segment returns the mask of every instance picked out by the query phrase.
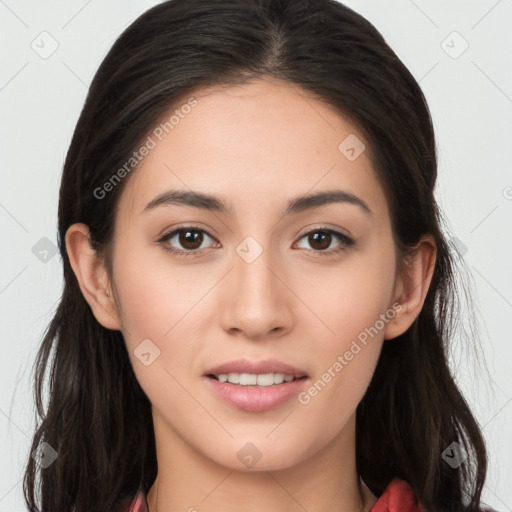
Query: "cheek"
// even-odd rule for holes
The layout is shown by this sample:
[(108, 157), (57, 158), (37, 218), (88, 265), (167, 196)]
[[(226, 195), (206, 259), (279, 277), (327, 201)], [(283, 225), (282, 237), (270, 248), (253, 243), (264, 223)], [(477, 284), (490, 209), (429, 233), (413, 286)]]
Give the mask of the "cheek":
[(345, 282), (343, 288), (325, 297), (323, 315), (334, 334), (327, 333), (319, 339), (315, 354), (314, 374), (309, 385), (299, 397), (299, 402), (304, 408), (305, 429), (316, 429), (314, 418), (322, 417), (326, 418), (322, 435), (326, 438), (336, 435), (350, 419), (368, 388), (378, 361), (383, 342), (385, 327), (394, 316), (386, 308), (385, 293), (386, 279), (377, 280), (375, 276), (367, 275), (364, 280), (352, 275)]
[(184, 271), (182, 266), (174, 264), (166, 258), (163, 249), (143, 245), (141, 241), (137, 243), (126, 244), (123, 256), (123, 245), (119, 244), (119, 257), (115, 266), (115, 280), (121, 303), (121, 318), (124, 329), (133, 343), (140, 339), (149, 338), (154, 339), (157, 344), (161, 345), (168, 339), (172, 337), (174, 329), (193, 307), (198, 298), (204, 294), (208, 283), (202, 283), (197, 272)]
[(120, 315), (123, 328), (122, 332), (137, 380), (149, 399), (158, 410), (189, 408), (190, 397), (179, 384), (185, 382), (195, 361), (199, 347), (191, 335), (190, 322), (195, 312), (194, 305), (207, 291), (207, 283), (192, 283), (186, 278), (194, 275), (190, 273), (185, 273), (177, 266), (159, 266), (157, 261), (151, 261), (149, 255), (131, 248), (126, 257), (118, 260), (115, 272), (116, 286), (121, 301)]
[(317, 359), (316, 370), (311, 387), (302, 400), (319, 412), (323, 409), (333, 407), (342, 419), (344, 412), (353, 412), (369, 385), (381, 350), (386, 326), (395, 316), (395, 310), (389, 306), (394, 287), (395, 269), (394, 249), (391, 244), (381, 246), (353, 257), (346, 265), (331, 273), (331, 279), (311, 280), (310, 287), (316, 282), (315, 303), (320, 317), (329, 328), (318, 341), (322, 348), (314, 355)]
[[(162, 384), (179, 401), (184, 392), (176, 382), (183, 382), (198, 371), (197, 365), (205, 336), (205, 326), (211, 325), (206, 318), (212, 313), (204, 310), (212, 301), (216, 291), (211, 288), (222, 278), (223, 268), (216, 272), (209, 271), (205, 265), (202, 271), (194, 265), (177, 264), (161, 249), (133, 243), (119, 244), (119, 256), (114, 267), (114, 277), (121, 305), (120, 310), (123, 336), (138, 380), (150, 396), (161, 391)], [(140, 353), (150, 353), (149, 360), (155, 360), (145, 367), (139, 358)]]
[(309, 278), (304, 290), (312, 294), (310, 300), (315, 306), (320, 316), (331, 330), (332, 337), (325, 336), (331, 351), (343, 348), (349, 341), (357, 337), (359, 333), (374, 325), (381, 315), (386, 313), (392, 300), (395, 282), (395, 259), (393, 245), (386, 240), (373, 242), (372, 247), (359, 252), (353, 253), (338, 267), (333, 267)]

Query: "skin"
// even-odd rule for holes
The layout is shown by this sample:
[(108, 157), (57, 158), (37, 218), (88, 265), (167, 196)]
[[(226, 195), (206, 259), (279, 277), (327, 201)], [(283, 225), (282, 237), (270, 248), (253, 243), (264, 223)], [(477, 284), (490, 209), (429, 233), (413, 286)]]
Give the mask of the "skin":
[[(355, 464), (355, 411), (369, 384), (384, 342), (403, 333), (420, 313), (432, 276), (436, 250), (431, 236), (422, 237), (407, 273), (398, 273), (387, 201), (368, 157), (369, 144), (357, 128), (332, 108), (291, 85), (270, 80), (256, 80), (243, 86), (203, 89), (194, 94), (199, 104), (147, 155), (129, 179), (120, 201), (113, 242), (113, 275), (109, 277), (103, 260), (89, 246), (87, 225), (73, 224), (65, 235), (68, 254), (84, 295), (102, 326), (122, 331), (136, 376), (152, 404), (159, 472), (147, 498), (151, 511), (175, 511), (320, 512), (367, 512), (377, 500), (360, 479)], [(307, 372), (306, 390), (328, 370), (364, 329), (374, 325), (398, 301), (402, 309), (305, 405), (294, 398), (271, 411), (246, 412), (223, 402), (208, 389), (202, 376), (208, 368), (239, 357), (260, 360), (274, 357)], [(181, 205), (166, 205), (141, 214), (145, 206), (159, 194), (174, 187), (219, 195), (234, 209), (231, 215)], [(340, 188), (362, 199), (373, 213), (350, 203), (335, 203), (282, 217), (289, 200), (300, 195)], [(166, 251), (164, 245), (190, 252), (196, 246), (176, 237), (158, 244), (159, 237), (184, 224), (208, 231), (193, 257), (181, 258)], [(327, 227), (354, 237), (355, 244), (333, 252), (344, 244), (334, 234), (323, 253), (307, 233)], [(350, 134), (355, 134), (368, 148), (355, 161), (349, 161), (337, 147)], [(161, 353), (149, 366), (143, 365), (133, 351), (148, 337)], [(235, 250), (250, 235), (263, 249), (262, 255), (249, 264)], [(259, 462), (247, 468), (236, 455), (250, 441), (262, 453)]]

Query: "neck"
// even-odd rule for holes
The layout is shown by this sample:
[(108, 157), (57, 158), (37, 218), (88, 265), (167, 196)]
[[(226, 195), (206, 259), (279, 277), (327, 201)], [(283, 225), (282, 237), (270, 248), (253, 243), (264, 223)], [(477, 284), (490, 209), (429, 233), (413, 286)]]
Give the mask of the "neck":
[(368, 512), (377, 500), (357, 474), (355, 459), (355, 417), (351, 420), (333, 441), (320, 450), (311, 449), (312, 455), (284, 469), (255, 471), (242, 471), (217, 464), (194, 449), (166, 426), (161, 417), (155, 416), (154, 422), (158, 464), (158, 475), (147, 496), (149, 512), (167, 512), (180, 510), (191, 512), (212, 512), (220, 510), (224, 512), (237, 512), (242, 509), (246, 512), (270, 512), (295, 511), (322, 512), (334, 510), (338, 512)]

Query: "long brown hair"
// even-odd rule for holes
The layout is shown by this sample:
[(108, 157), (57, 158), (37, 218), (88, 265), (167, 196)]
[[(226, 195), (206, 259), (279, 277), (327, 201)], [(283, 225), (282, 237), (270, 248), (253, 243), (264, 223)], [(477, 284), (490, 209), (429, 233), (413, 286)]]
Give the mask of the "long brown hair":
[[(81, 293), (67, 255), (64, 239), (69, 226), (80, 221), (88, 225), (95, 250), (109, 258), (116, 208), (124, 187), (136, 168), (101, 198), (97, 191), (127, 161), (164, 113), (199, 87), (220, 84), (234, 84), (265, 76), (283, 80), (323, 100), (358, 125), (370, 143), (374, 166), (389, 201), (394, 236), (398, 249), (412, 248), (423, 234), (432, 234), (438, 247), (433, 279), (420, 316), (402, 336), (384, 344), (373, 378), (357, 409), (356, 458), (358, 471), (373, 493), (379, 496), (394, 476), (406, 480), (429, 512), (478, 511), (486, 473), (486, 451), (481, 431), (449, 369), (447, 359), (457, 301), (454, 258), (442, 231), (440, 213), (434, 197), (437, 169), (435, 139), (430, 113), (420, 86), (370, 22), (335, 0), (173, 0), (161, 3), (143, 14), (121, 34), (100, 66), (92, 82), (67, 154), (61, 182), (58, 215), (58, 239), (64, 274), (64, 287), (60, 302), (42, 340), (35, 366), (35, 397), (40, 420), (33, 438), (31, 453), (46, 441), (59, 455), (46, 469), (29, 456), (24, 477), (25, 500), (31, 511), (52, 512), (112, 511), (139, 489), (148, 492), (156, 476), (157, 467), (151, 405), (135, 377), (121, 333), (101, 327)], [(463, 446), (469, 457), (456, 469), (447, 464), (441, 454), (454, 442)], [(50, 381), (48, 405), (43, 404), (43, 385), (46, 375)]]

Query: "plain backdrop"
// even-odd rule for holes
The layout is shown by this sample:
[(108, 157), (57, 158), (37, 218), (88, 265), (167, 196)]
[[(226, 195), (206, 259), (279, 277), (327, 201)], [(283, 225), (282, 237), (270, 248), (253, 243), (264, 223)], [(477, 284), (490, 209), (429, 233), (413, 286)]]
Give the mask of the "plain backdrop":
[[(501, 512), (512, 511), (512, 388), (511, 384), (512, 342), (510, 334), (512, 326), (512, 165), (512, 2), (508, 0), (392, 0), (350, 0), (346, 4), (367, 18), (376, 26), (421, 85), (431, 109), (438, 142), (439, 170), (437, 198), (449, 223), (450, 235), (473, 279), (477, 317), (464, 310), (460, 320), (471, 335), (474, 319), (480, 322), (481, 346), (475, 354), (464, 335), (459, 336), (449, 360), (458, 382), (483, 429), (489, 447), (489, 472), (483, 500)], [(0, 275), (1, 346), (0, 433), (2, 455), (0, 467), (0, 512), (25, 510), (22, 494), (22, 474), (29, 452), (34, 423), (31, 370), (38, 345), (56, 307), (62, 287), (62, 267), (60, 255), (51, 251), (57, 243), (57, 212), (59, 184), (65, 155), (92, 77), (117, 36), (144, 11), (159, 2), (144, 0), (50, 0), (44, 1), (0, 0), (0, 150), (0, 224), (1, 228)]]

